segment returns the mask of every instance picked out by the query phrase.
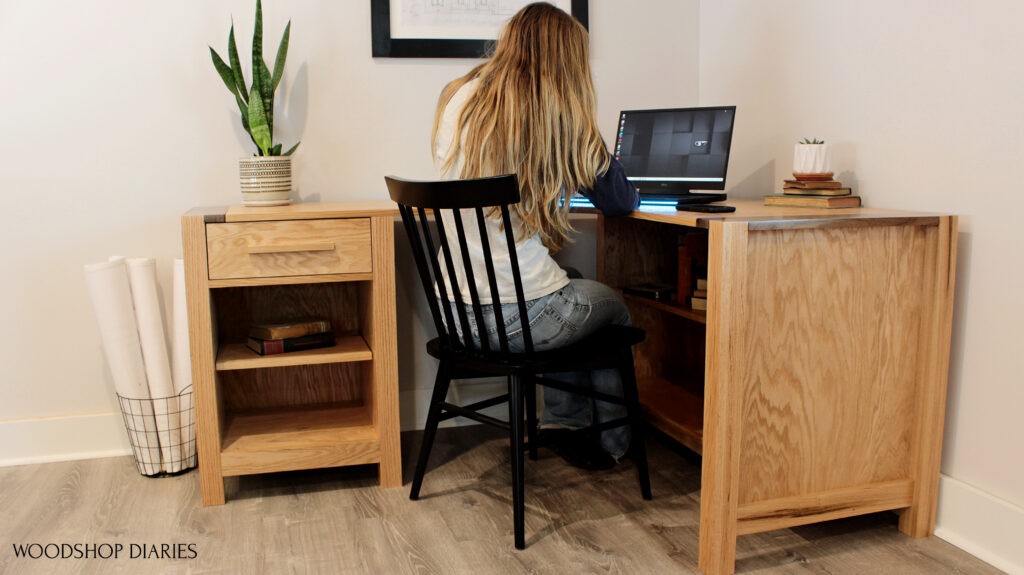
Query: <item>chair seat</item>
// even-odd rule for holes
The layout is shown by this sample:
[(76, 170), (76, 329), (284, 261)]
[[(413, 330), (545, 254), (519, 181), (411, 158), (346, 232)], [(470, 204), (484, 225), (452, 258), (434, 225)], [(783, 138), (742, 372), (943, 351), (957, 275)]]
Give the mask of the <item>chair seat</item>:
[(435, 338), (427, 343), (427, 352), (435, 358), (448, 361), (459, 370), (457, 377), (464, 378), (476, 375), (506, 375), (514, 373), (552, 373), (609, 368), (619, 365), (619, 354), (621, 350), (642, 342), (645, 338), (644, 330), (628, 326), (608, 325), (580, 341), (568, 346), (528, 354), (493, 351), (487, 352), (451, 346), (441, 338)]

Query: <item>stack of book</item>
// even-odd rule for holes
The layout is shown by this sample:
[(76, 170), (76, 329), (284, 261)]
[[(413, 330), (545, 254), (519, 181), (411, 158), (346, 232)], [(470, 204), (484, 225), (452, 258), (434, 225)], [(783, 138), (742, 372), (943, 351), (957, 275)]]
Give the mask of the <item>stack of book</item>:
[(691, 308), (695, 310), (707, 310), (707, 278), (696, 278), (696, 286), (690, 299)]
[(852, 195), (851, 188), (843, 186), (842, 182), (832, 179), (816, 180), (794, 179), (784, 180), (782, 194), (774, 194), (765, 196), (764, 205), (832, 208), (855, 207), (861, 207), (860, 196)]
[(247, 341), (247, 346), (260, 355), (269, 355), (335, 346), (335, 338), (329, 321), (325, 319), (313, 318), (283, 323), (267, 324), (258, 324), (251, 327)]

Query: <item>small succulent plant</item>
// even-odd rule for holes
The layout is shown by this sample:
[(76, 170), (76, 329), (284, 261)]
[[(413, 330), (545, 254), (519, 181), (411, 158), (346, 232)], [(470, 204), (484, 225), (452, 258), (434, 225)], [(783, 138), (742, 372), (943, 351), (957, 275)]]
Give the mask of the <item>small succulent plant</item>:
[(825, 142), (816, 138), (813, 139), (805, 138), (797, 142), (801, 144), (812, 145), (817, 145), (824, 144)]

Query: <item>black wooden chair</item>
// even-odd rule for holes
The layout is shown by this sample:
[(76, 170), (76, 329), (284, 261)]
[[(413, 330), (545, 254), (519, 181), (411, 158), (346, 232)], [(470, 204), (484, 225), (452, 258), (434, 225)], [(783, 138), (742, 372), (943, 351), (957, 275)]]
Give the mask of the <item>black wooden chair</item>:
[[(534, 351), (528, 321), (522, 325), (525, 352), (511, 353), (499, 302), (495, 266), (484, 223), (486, 217), (501, 217), (520, 317), (527, 317), (509, 207), (521, 200), (515, 175), (466, 180), (416, 182), (390, 177), (385, 178), (392, 199), (398, 204), (438, 337), (427, 343), (428, 353), (440, 360), (409, 498), (417, 500), (439, 422), (461, 416), (509, 430), (513, 489), (514, 547), (524, 549), (524, 452), (529, 450), (532, 460), (537, 458), (536, 383), (627, 406), (627, 417), (591, 426), (576, 433), (593, 433), (630, 424), (632, 439), (631, 453), (637, 467), (643, 499), (651, 498), (642, 416), (640, 412), (631, 347), (644, 339), (643, 330), (624, 326), (607, 326), (583, 341), (556, 350)], [(610, 368), (620, 370), (624, 393), (622, 397), (578, 389), (561, 382), (541, 378), (542, 374)], [(452, 379), (506, 376), (508, 393), (461, 407), (445, 401)], [(486, 258), (485, 269), (473, 269), (467, 256), (466, 226), (460, 213), (474, 219)], [(471, 335), (475, 326), (477, 333), (488, 333), (482, 324), (482, 307), (490, 304), (494, 314), (499, 345), (495, 347), (484, 337), (478, 342)], [(465, 301), (451, 262), (463, 261), (471, 301)], [(508, 402), (508, 422), (497, 419), (479, 411)], [(489, 294), (478, 293), (474, 277), (486, 275)], [(439, 305), (438, 294), (458, 294), (453, 305)], [(441, 214), (447, 211), (454, 216), (446, 226)], [(427, 219), (434, 214), (434, 226)], [(440, 273), (444, 264), (447, 274)]]

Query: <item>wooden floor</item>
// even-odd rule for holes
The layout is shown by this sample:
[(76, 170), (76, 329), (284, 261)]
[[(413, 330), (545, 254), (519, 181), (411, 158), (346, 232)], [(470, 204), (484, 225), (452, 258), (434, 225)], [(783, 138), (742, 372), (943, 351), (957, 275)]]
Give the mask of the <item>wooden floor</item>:
[[(130, 457), (0, 468), (0, 573), (343, 573), (376, 574), (427, 573), (546, 573), (564, 575), (587, 573), (696, 573), (700, 463), (667, 440), (652, 438), (649, 443), (654, 501), (642, 501), (633, 465), (627, 462), (608, 472), (580, 472), (543, 449), (540, 460), (527, 463), (526, 551), (513, 549), (507, 443), (497, 431), (477, 427), (441, 430), (420, 502), (407, 499), (413, 447), (418, 447), (419, 433), (403, 435), (406, 487), (384, 490), (376, 486), (375, 466), (245, 477), (229, 483), (226, 506), (201, 507), (196, 471), (175, 477), (147, 478), (138, 474)], [(895, 514), (886, 513), (743, 537), (739, 540), (737, 573), (820, 574), (995, 574), (1001, 572), (938, 538), (912, 539), (897, 532)], [(108, 552), (120, 543), (119, 558), (17, 558), (15, 545), (45, 544), (53, 554), (63, 542), (72, 555), (91, 549)], [(158, 558), (162, 545), (169, 552), (180, 543), (187, 558)]]

